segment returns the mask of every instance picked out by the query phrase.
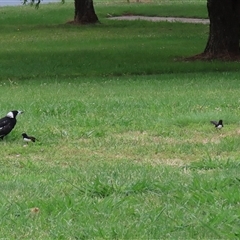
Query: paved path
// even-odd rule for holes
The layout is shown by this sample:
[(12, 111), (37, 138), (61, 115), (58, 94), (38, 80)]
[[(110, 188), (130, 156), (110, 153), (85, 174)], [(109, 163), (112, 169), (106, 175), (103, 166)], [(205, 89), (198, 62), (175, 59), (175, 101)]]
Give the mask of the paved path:
[(189, 23), (205, 24), (209, 24), (209, 20), (207, 19), (189, 18), (171, 17), (156, 17), (138, 16), (120, 16), (118, 17), (109, 17), (109, 19), (114, 20), (144, 20), (157, 22), (158, 21), (176, 22)]

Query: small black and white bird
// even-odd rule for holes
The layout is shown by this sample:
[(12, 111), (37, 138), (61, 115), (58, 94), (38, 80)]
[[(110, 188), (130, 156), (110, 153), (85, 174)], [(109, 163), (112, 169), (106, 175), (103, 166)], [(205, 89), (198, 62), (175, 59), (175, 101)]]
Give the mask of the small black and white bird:
[(4, 117), (0, 119), (0, 138), (2, 139), (12, 131), (15, 126), (17, 121), (16, 118), (19, 114), (23, 113), (23, 111), (16, 110), (12, 110), (14, 111), (11, 111)]
[(23, 133), (22, 136), (24, 141), (28, 143), (29, 142), (35, 142), (37, 139), (35, 137), (31, 136), (29, 136), (25, 133)]
[(223, 120), (219, 120), (218, 122), (216, 121), (209, 121), (213, 124), (214, 124), (216, 129), (221, 129), (223, 126)]

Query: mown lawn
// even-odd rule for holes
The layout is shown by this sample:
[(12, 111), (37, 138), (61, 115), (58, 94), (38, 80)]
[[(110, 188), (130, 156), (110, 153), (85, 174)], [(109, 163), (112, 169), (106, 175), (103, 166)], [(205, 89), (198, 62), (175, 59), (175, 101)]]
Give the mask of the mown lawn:
[[(239, 63), (221, 62), (188, 62), (180, 59), (202, 52), (206, 43), (208, 26), (196, 24), (132, 22), (119, 22), (106, 19), (107, 12), (118, 15), (129, 10), (148, 15), (153, 9), (161, 15), (164, 8), (176, 12), (177, 7), (164, 1), (146, 4), (115, 4), (97, 3), (96, 7), (102, 23), (95, 26), (72, 26), (64, 23), (72, 17), (73, 10), (71, 4), (59, 6), (59, 12), (55, 12), (55, 5), (43, 5), (37, 11), (31, 8), (1, 8), (0, 89), (1, 116), (14, 109), (24, 110), (24, 114), (18, 117), (18, 122), (15, 128), (0, 144), (1, 157), (0, 184), (1, 191), (0, 204), (0, 238), (7, 239), (220, 239), (239, 238), (239, 145), (240, 141), (239, 112)], [(182, 9), (202, 9), (196, 16), (207, 16), (203, 1), (181, 1)], [(22, 131), (35, 136), (39, 141), (25, 145), (21, 138)], [(216, 130), (210, 121), (222, 118), (224, 122), (224, 129)]]

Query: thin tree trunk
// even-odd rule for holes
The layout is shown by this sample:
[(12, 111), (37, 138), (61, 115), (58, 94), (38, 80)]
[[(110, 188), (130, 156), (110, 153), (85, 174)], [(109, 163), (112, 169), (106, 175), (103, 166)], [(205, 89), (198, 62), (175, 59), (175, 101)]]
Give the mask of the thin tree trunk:
[(93, 0), (75, 0), (75, 10), (74, 23), (83, 24), (93, 24), (99, 22), (98, 18), (95, 12), (93, 4)]
[(240, 34), (239, 36), (240, 31), (239, 26), (240, 20), (239, 22), (240, 16), (240, 0), (208, 0), (207, 5), (210, 22), (210, 27), (209, 38), (205, 49), (203, 54), (210, 58), (228, 58), (235, 57), (239, 55), (239, 42)]

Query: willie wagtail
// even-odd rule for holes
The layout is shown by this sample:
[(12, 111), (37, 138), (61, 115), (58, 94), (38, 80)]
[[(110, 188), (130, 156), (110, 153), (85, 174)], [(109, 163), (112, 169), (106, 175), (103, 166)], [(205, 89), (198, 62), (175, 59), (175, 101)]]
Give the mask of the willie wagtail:
[(214, 124), (216, 129), (221, 129), (223, 126), (223, 120), (219, 120), (218, 122), (216, 121), (209, 121), (213, 124)]
[(25, 133), (23, 133), (22, 136), (24, 141), (28, 143), (29, 142), (35, 142), (37, 139), (35, 137), (31, 136), (29, 136)]

